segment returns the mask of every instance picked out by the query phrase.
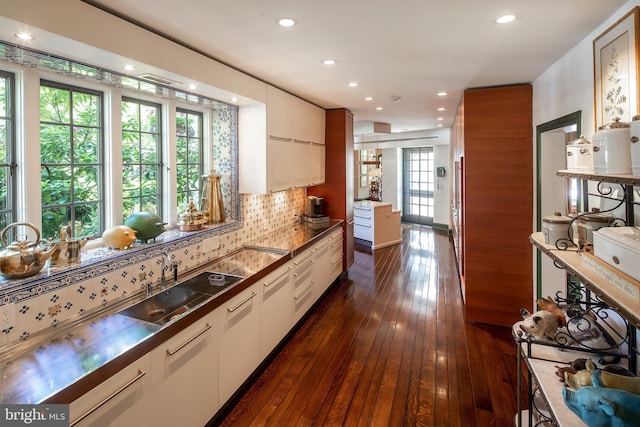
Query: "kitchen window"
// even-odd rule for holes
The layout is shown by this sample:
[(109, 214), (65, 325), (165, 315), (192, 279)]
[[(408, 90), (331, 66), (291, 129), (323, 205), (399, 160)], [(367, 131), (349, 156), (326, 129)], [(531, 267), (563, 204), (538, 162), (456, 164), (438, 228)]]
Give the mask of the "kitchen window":
[(125, 218), (136, 212), (150, 212), (162, 217), (162, 140), (161, 105), (131, 98), (124, 97), (122, 103), (122, 152), (123, 174), (123, 213)]
[(203, 167), (203, 114), (200, 112), (178, 108), (176, 114), (176, 166), (177, 188), (177, 202), (179, 207), (186, 207), (191, 198), (198, 205), (202, 183)]
[(54, 238), (60, 235), (60, 226), (69, 225), (73, 235), (86, 235), (100, 233), (103, 228), (104, 208), (102, 142), (103, 136), (102, 93), (82, 88), (42, 80), (40, 88), (40, 133), (42, 238)]
[[(68, 224), (74, 227), (72, 236), (99, 235), (107, 228), (121, 224), (133, 212), (143, 210), (156, 213), (170, 224), (184, 208), (184, 203), (190, 196), (199, 199), (197, 189), (203, 171), (213, 170), (220, 175), (227, 223), (235, 223), (240, 217), (240, 199), (238, 189), (238, 106), (92, 65), (80, 63), (48, 53), (0, 42), (0, 209), (0, 226), (19, 221), (31, 222), (41, 230), (43, 238), (59, 238), (61, 226)], [(187, 113), (189, 123), (187, 160), (177, 155), (181, 142), (175, 127), (182, 113)], [(35, 147), (25, 147), (41, 139), (40, 155), (32, 156)], [(189, 177), (182, 178), (176, 170), (188, 164)], [(200, 152), (194, 157), (194, 144), (199, 145)], [(188, 189), (189, 193), (179, 194), (179, 189)], [(39, 99), (45, 95), (59, 99)], [(89, 115), (90, 108), (95, 108), (95, 115)], [(15, 105), (21, 105), (18, 117)], [(32, 173), (40, 167), (41, 175)], [(97, 240), (86, 245), (100, 245)], [(67, 104), (58, 104), (65, 97)], [(34, 119), (43, 115), (42, 122)], [(16, 127), (18, 120), (25, 125)]]
[(16, 164), (15, 159), (15, 107), (14, 96), (15, 90), (14, 75), (11, 73), (0, 71), (0, 228), (4, 229), (9, 224), (15, 221), (15, 208), (14, 204), (15, 196), (15, 175), (14, 173)]

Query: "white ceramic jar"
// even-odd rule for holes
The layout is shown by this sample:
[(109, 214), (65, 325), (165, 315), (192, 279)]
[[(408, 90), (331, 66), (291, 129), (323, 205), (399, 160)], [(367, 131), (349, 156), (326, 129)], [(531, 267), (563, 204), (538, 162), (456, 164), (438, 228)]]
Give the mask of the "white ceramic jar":
[(604, 175), (627, 175), (632, 173), (630, 152), (631, 152), (630, 124), (617, 120), (600, 128), (593, 136), (593, 153), (594, 173)]
[(545, 243), (552, 245), (554, 245), (561, 239), (569, 239), (569, 226), (572, 220), (572, 218), (563, 215), (559, 212), (555, 212), (554, 214), (543, 218), (542, 229), (544, 237)]
[(640, 115), (635, 115), (632, 119), (630, 126), (631, 157), (632, 171), (633, 176), (640, 176)]
[(566, 162), (568, 170), (574, 170), (582, 172), (593, 172), (593, 146), (591, 141), (581, 135), (578, 139), (568, 143), (566, 147)]
[(610, 226), (615, 218), (614, 215), (608, 212), (601, 212), (596, 211), (586, 214), (580, 215), (578, 219), (578, 227), (577, 225), (579, 241), (583, 243), (589, 243), (593, 244), (593, 232), (601, 228)]

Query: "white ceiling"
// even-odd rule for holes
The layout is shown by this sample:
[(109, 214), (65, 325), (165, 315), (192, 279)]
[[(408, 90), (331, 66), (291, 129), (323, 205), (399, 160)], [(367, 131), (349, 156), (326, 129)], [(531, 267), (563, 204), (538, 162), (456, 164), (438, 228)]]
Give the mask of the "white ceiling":
[[(619, 9), (628, 0), (267, 0), (208, 1), (204, 0), (86, 0), (110, 11), (325, 108), (346, 107), (353, 112), (356, 123), (371, 121), (390, 123), (392, 132), (437, 128), (438, 122), (450, 127), (464, 88), (530, 82)], [(520, 18), (512, 24), (496, 25), (494, 19), (509, 12)], [(292, 28), (280, 28), (275, 21), (282, 16), (294, 17), (298, 24)], [(330, 67), (322, 64), (324, 58), (334, 58), (338, 63)], [(448, 91), (448, 97), (440, 98), (435, 94), (440, 91)], [(359, 87), (347, 87), (350, 81), (358, 81)], [(391, 96), (400, 96), (401, 100), (393, 103)], [(374, 101), (364, 101), (365, 96), (372, 96)], [(446, 111), (438, 112), (437, 107), (445, 107)], [(574, 64), (582, 68), (592, 64)]]

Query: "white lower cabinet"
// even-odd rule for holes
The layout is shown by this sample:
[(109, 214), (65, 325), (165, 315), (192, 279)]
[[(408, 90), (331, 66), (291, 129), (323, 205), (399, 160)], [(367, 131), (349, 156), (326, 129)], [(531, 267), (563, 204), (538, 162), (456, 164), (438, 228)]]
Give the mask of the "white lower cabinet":
[(215, 414), (219, 408), (218, 395), (218, 358), (216, 318), (216, 312), (214, 311), (188, 327), (184, 330), (154, 349), (151, 353), (152, 410), (150, 415), (152, 426), (204, 426)]
[(314, 265), (315, 261), (313, 256), (315, 251), (313, 246), (293, 258), (293, 264), (294, 284), (292, 297), (293, 307), (293, 324), (297, 323), (311, 307), (317, 299), (314, 288), (315, 284), (314, 269)]
[(114, 426), (201, 426), (207, 423), (314, 304), (342, 272), (342, 228), (339, 228), (232, 298), (81, 397), (70, 404), (71, 426), (95, 427)]
[(290, 301), (293, 285), (291, 277), (292, 271), (292, 266), (290, 261), (269, 274), (259, 281), (261, 291), (260, 295), (261, 301), (261, 320), (260, 324), (261, 332), (261, 358), (264, 359), (288, 333), (293, 325), (292, 321), (293, 317), (293, 308)]
[(315, 261), (314, 266), (314, 272), (316, 291), (316, 299), (320, 297), (328, 288), (332, 281), (330, 274), (330, 237), (326, 237), (318, 242), (314, 247), (314, 257)]
[(331, 284), (335, 279), (341, 275), (342, 271), (342, 265), (343, 255), (342, 251), (343, 247), (343, 243), (342, 230), (338, 232), (333, 234), (333, 238), (330, 242), (330, 258), (329, 273), (331, 280)]
[(218, 343), (219, 381), (219, 402), (221, 406), (226, 402), (255, 369), (261, 361), (260, 352), (260, 290), (261, 282), (257, 282), (232, 298), (217, 309), (219, 330)]
[(125, 426), (135, 426), (140, 427), (152, 425), (150, 414), (152, 410), (151, 385), (151, 355), (147, 354), (125, 368), (70, 404), (70, 426), (84, 427)]

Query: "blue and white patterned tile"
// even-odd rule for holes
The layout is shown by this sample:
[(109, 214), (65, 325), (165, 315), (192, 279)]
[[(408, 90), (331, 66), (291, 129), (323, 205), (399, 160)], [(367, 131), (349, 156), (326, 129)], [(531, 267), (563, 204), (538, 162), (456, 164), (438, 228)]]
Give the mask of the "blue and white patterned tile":
[[(46, 300), (46, 295), (39, 295), (39, 296), (18, 302), (16, 302), (16, 321), (14, 326), (7, 336), (9, 342), (15, 341), (28, 338), (32, 334), (42, 329), (44, 321), (46, 317), (42, 307), (43, 300)], [(3, 331), (3, 335), (5, 335), (7, 331)]]

